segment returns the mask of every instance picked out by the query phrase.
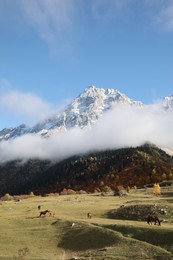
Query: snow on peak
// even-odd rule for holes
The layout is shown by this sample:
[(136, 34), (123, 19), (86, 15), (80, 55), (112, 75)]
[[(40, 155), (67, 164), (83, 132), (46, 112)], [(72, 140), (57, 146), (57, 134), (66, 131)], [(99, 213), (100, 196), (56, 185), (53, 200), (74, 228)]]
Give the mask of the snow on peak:
[(169, 95), (169, 96), (164, 97), (162, 103), (163, 106), (165, 110), (169, 111), (173, 111), (173, 95)]
[(66, 108), (63, 112), (53, 115), (52, 116), (30, 128), (25, 125), (22, 125), (16, 128), (6, 131), (0, 131), (0, 140), (5, 140), (29, 133), (38, 134), (44, 136), (50, 136), (50, 135), (58, 132), (65, 131), (73, 127), (79, 127), (82, 129), (90, 126), (94, 124), (99, 118), (103, 116), (104, 112), (112, 108), (116, 104), (125, 104), (139, 106), (144, 105), (140, 102), (135, 101), (129, 98), (115, 89), (112, 88), (108, 89), (98, 88), (92, 85), (85, 89), (83, 93), (76, 97)]

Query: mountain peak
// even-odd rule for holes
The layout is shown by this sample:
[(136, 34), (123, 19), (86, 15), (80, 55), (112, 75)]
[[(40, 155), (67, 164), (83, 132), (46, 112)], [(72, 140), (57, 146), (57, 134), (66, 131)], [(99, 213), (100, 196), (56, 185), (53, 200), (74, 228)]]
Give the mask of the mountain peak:
[(89, 91), (90, 89), (93, 90), (91, 89), (96, 89), (98, 88), (94, 85), (91, 85), (87, 87), (86, 86), (85, 91)]
[(97, 86), (92, 85), (88, 86), (87, 88), (85, 88), (84, 92), (79, 95), (81, 96), (85, 96), (86, 95), (91, 96), (95, 95), (94, 96), (104, 92), (104, 89), (100, 88), (95, 87)]
[[(13, 129), (8, 131), (0, 131), (0, 140), (15, 138), (22, 135), (30, 133), (38, 134), (39, 135), (49, 137), (49, 136), (59, 132), (68, 130), (74, 127), (78, 127), (82, 129), (88, 127), (92, 125), (101, 117), (102, 117), (105, 111), (112, 109), (115, 104), (126, 104), (130, 105), (139, 106), (143, 105), (141, 102), (135, 101), (129, 98), (115, 89), (111, 88), (106, 89), (98, 88), (94, 85), (90, 85), (77, 97), (70, 103), (62, 113), (57, 113), (56, 115), (52, 116), (30, 128), (23, 124)], [(4, 132), (7, 134), (5, 136)]]
[(103, 89), (105, 88), (99, 88), (94, 85), (92, 85), (88, 86), (87, 88), (85, 88), (84, 92), (91, 93), (91, 92), (96, 93), (104, 92), (106, 94), (117, 92), (119, 92), (120, 94), (120, 92), (113, 88)]

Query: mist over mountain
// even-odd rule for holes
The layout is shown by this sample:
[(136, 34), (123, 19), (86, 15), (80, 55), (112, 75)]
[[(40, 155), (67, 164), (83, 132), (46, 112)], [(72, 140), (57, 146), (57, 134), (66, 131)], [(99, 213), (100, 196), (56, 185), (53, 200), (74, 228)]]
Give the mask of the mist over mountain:
[(172, 134), (173, 128), (173, 95), (168, 96), (158, 103), (150, 105), (146, 105), (141, 102), (132, 100), (125, 95), (114, 89), (106, 89), (98, 88), (94, 86), (89, 86), (61, 112), (53, 115), (31, 127), (29, 127), (23, 124), (15, 128), (6, 128), (0, 131), (0, 163), (13, 160), (42, 159), (46, 159), (59, 161), (70, 156), (82, 154), (94, 151), (100, 151), (110, 149), (114, 149), (126, 147), (135, 147), (143, 144), (147, 142), (153, 143), (160, 147), (173, 148)]

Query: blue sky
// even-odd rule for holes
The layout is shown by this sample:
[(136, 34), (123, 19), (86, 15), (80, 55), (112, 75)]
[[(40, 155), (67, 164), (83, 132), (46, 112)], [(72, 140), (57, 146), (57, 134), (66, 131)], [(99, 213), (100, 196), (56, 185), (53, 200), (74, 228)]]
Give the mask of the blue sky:
[(53, 113), (79, 94), (89, 85), (105, 88), (114, 88), (125, 94), (132, 99), (141, 101), (146, 104), (150, 104), (168, 95), (173, 94), (173, 0), (62, 0), (0, 0), (0, 119), (0, 129), (7, 127), (14, 127), (24, 123), (32, 125), (45, 116)]

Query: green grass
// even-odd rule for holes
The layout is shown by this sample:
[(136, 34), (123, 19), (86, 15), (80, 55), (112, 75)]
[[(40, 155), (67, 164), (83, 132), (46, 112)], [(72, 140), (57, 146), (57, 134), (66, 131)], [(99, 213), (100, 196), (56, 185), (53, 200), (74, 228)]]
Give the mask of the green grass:
[(153, 245), (155, 245), (164, 248), (169, 251), (173, 253), (173, 230), (169, 228), (152, 227), (151, 226), (147, 227), (141, 227), (137, 226), (135, 229), (134, 225), (130, 225), (126, 226), (122, 225), (107, 225), (109, 226), (105, 226), (105, 227), (115, 231), (117, 231), (124, 235), (125, 236), (129, 237), (142, 241), (144, 241)]
[[(83, 223), (77, 224), (72, 228), (70, 224), (72, 224), (67, 222), (63, 227), (63, 234), (58, 245), (60, 247), (66, 250), (69, 250), (75, 252), (80, 252), (84, 251), (85, 252), (89, 250), (88, 257), (93, 257), (93, 259), (99, 259), (107, 257), (112, 257), (113, 260), (116, 257), (127, 257), (133, 259), (139, 259), (144, 256), (148, 258), (149, 257), (163, 256), (167, 256), (171, 255), (165, 250), (143, 242), (139, 242), (138, 240), (133, 239), (124, 237), (120, 232), (112, 231), (111, 229), (90, 224)], [(58, 231), (62, 225), (58, 220), (56, 224)], [(86, 255), (83, 252), (82, 255)]]
[[(172, 190), (163, 189), (164, 194), (160, 196), (152, 196), (150, 189), (134, 192), (130, 192), (129, 197), (101, 196), (98, 194), (74, 195), (41, 197), (37, 196), (24, 199), (19, 202), (12, 201), (2, 202), (0, 206), (0, 228), (1, 232), (0, 239), (0, 259), (25, 259), (68, 260), (74, 257), (81, 257), (78, 259), (85, 260), (130, 259), (156, 259), (160, 260), (173, 259), (173, 248), (172, 244), (173, 238), (173, 225), (172, 218), (173, 212), (170, 194)], [(126, 206), (136, 204), (156, 204), (161, 207), (169, 209), (168, 215), (166, 216), (167, 222), (158, 227), (154, 225), (150, 226), (144, 221), (116, 219), (108, 218), (108, 212), (117, 209), (122, 205)], [(39, 217), (38, 205), (41, 205), (41, 210), (49, 209), (56, 212), (55, 217)], [(92, 212), (92, 219), (87, 219), (87, 212)]]

